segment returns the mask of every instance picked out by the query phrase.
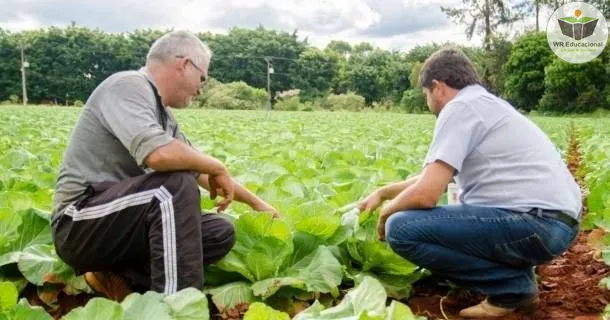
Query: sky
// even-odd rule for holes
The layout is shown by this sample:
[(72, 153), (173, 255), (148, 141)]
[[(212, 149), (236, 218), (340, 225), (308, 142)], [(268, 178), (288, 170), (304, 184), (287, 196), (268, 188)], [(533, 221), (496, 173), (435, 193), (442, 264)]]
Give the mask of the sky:
[(309, 44), (323, 48), (330, 40), (343, 40), (354, 44), (364, 41), (388, 50), (408, 50), (416, 46), (434, 42), (438, 43), (451, 42), (467, 45), (481, 45), (481, 36), (476, 36), (469, 41), (464, 32), (465, 26), (452, 23), (441, 10), (441, 6), (450, 7), (460, 6), (463, 0), (177, 0), (29, 0), (0, 0), (0, 28), (18, 31), (51, 26), (67, 26), (73, 21), (78, 25), (110, 32), (128, 32), (142, 28), (165, 29), (186, 29), (195, 32), (210, 31), (214, 33), (225, 33), (233, 27), (253, 28), (262, 25), (267, 28), (292, 32), (296, 30), (302, 39), (307, 37)]

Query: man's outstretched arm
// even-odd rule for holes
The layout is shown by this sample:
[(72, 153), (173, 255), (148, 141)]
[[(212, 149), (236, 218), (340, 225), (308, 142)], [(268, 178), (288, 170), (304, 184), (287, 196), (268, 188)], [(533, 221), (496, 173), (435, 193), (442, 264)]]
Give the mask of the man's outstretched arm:
[[(215, 184), (216, 175), (218, 170), (227, 168), (218, 160), (201, 152), (194, 147), (185, 138), (186, 143), (178, 139), (168, 144), (155, 150), (147, 159), (147, 165), (153, 169), (158, 171), (169, 170), (189, 170), (199, 173), (197, 180), (198, 184), (210, 192), (212, 199), (219, 195), (226, 199), (225, 193), (226, 189), (216, 183), (216, 187), (212, 189), (211, 184)], [(247, 204), (254, 210), (259, 211), (263, 211), (272, 213), (274, 217), (278, 217), (278, 213), (275, 208), (242, 186), (229, 176), (230, 184), (234, 193), (231, 198), (237, 201)], [(226, 208), (223, 201), (218, 206), (220, 212)], [(197, 167), (196, 163), (203, 164), (205, 167)], [(208, 171), (202, 171), (207, 168)]]
[(372, 212), (376, 210), (384, 201), (393, 199), (404, 190), (416, 183), (419, 178), (419, 175), (410, 178), (404, 181), (396, 182), (379, 188), (373, 192), (364, 199), (358, 202), (358, 207), (361, 212), (367, 211), (368, 212)]
[(427, 165), (415, 183), (402, 191), (393, 199), (384, 205), (379, 214), (378, 233), (379, 240), (383, 240), (385, 236), (385, 223), (390, 216), (397, 212), (413, 209), (429, 209), (435, 207), (449, 184), (452, 180), (455, 172), (455, 169), (445, 162), (438, 160)]
[[(248, 190), (236, 181), (232, 179), (233, 184), (235, 192), (234, 199), (235, 200), (248, 205), (254, 210), (264, 212), (268, 212), (272, 213), (275, 218), (279, 217), (279, 214), (275, 208), (253, 193)], [(205, 174), (201, 174), (197, 179), (198, 183), (204, 188), (209, 191), (212, 192), (209, 182), (209, 176)], [(222, 190), (216, 191), (223, 197)]]
[(225, 165), (217, 159), (199, 152), (188, 145), (174, 138), (171, 142), (155, 149), (146, 157), (145, 162), (148, 167), (156, 171), (169, 171), (186, 170), (206, 174), (208, 185), (213, 185), (210, 191), (212, 199), (216, 198), (217, 190), (222, 190), (223, 200), (216, 205), (220, 212), (227, 208), (234, 196), (234, 183)]

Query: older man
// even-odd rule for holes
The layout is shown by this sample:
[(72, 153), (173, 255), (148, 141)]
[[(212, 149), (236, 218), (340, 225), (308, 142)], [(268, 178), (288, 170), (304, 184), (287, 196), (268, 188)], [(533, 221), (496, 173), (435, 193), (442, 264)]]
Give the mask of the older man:
[(132, 291), (132, 285), (169, 294), (187, 287), (204, 288), (204, 265), (217, 261), (229, 252), (235, 242), (233, 225), (219, 214), (201, 214), (199, 186), (208, 189), (213, 199), (219, 194), (224, 198), (216, 204), (222, 212), (233, 199), (246, 203), (256, 210), (276, 213), (274, 208), (235, 182), (222, 162), (193, 148), (167, 107), (185, 108), (207, 79), (211, 52), (194, 34), (176, 30), (163, 36), (151, 46), (145, 66), (141, 70), (119, 72), (106, 79), (92, 93), (81, 113), (64, 156), (57, 182), (52, 221), (53, 237), (58, 255), (80, 274), (85, 273), (85, 278), (91, 287), (102, 295), (119, 301)]
[[(437, 117), (433, 139), (420, 174), (408, 180), (380, 188), (360, 203), (360, 210), (375, 210), (385, 200), (390, 200), (381, 208), (378, 227), (379, 237), (386, 239), (393, 250), (406, 259), (458, 284), (485, 293), (489, 297), (479, 304), (461, 311), (460, 315), (468, 318), (491, 317), (504, 317), (518, 309), (528, 307), (536, 300), (537, 290), (533, 266), (547, 262), (565, 251), (574, 240), (578, 232), (581, 204), (580, 190), (551, 141), (535, 124), (515, 110), (509, 103), (491, 94), (482, 87), (472, 63), (458, 50), (444, 49), (435, 53), (424, 63), (419, 81), (426, 95), (429, 108)], [(454, 178), (461, 190), (460, 205), (437, 206), (440, 196)]]

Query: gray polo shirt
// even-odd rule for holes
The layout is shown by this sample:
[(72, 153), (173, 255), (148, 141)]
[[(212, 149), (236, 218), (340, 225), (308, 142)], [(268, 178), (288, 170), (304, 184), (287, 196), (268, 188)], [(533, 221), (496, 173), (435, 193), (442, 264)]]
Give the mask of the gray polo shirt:
[(93, 92), (86, 103), (72, 132), (69, 143), (65, 151), (59, 173), (54, 196), (54, 212), (59, 212), (82, 193), (89, 184), (104, 181), (118, 181), (150, 172), (143, 160), (155, 149), (171, 142), (175, 138), (191, 145), (181, 132), (175, 119), (166, 109), (167, 125), (165, 131), (161, 125), (161, 116), (152, 87), (147, 80), (150, 79), (144, 68), (139, 71), (124, 71), (112, 75), (101, 83)]
[(441, 111), (436, 122), (433, 139), (423, 165), (442, 159), (458, 171), (455, 179), (461, 193), (460, 201), (465, 204), (495, 207), (525, 212), (533, 208), (561, 210), (578, 219), (582, 204), (580, 189), (554, 145), (544, 132), (530, 120), (518, 112), (507, 102), (491, 94), (479, 85), (472, 85), (461, 90)]

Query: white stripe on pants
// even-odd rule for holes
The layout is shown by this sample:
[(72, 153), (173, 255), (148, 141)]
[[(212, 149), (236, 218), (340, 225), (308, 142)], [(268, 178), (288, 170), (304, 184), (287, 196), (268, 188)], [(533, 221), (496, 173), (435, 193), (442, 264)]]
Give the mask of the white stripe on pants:
[(155, 197), (160, 203), (160, 207), (162, 222), (163, 245), (164, 255), (164, 269), (165, 285), (164, 294), (171, 294), (177, 292), (177, 263), (176, 240), (173, 199), (173, 197), (165, 187), (161, 187), (141, 192), (128, 195), (114, 200), (108, 203), (82, 209), (78, 211), (72, 204), (64, 210), (64, 214), (71, 217), (73, 221), (77, 221), (100, 218), (120, 211), (130, 207), (141, 205), (148, 203)]

